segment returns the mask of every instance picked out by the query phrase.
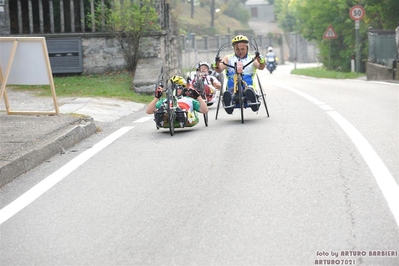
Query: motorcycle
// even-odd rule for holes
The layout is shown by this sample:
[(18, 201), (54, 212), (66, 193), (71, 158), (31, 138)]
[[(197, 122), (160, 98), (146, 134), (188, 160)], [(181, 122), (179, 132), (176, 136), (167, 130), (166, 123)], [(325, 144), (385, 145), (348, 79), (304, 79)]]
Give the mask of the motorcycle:
[(271, 75), (272, 73), (276, 68), (276, 62), (274, 56), (267, 56), (266, 61), (267, 61), (266, 66), (266, 67), (270, 73)]

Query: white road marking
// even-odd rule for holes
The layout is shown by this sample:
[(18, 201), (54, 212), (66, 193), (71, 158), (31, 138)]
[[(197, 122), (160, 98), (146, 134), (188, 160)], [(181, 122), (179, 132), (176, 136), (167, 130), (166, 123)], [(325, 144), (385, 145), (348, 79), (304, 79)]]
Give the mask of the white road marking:
[(123, 127), (96, 144), (91, 148), (82, 153), (73, 159), (65, 165), (52, 174), (47, 177), (39, 183), (5, 207), (0, 210), (0, 225), (38, 198), (47, 191), (63, 179), (96, 154), (105, 148), (134, 127)]
[(374, 176), (376, 181), (380, 188), (395, 218), (399, 227), (399, 187), (388, 169), (369, 143), (354, 126), (338, 113), (335, 111), (326, 111), (341, 127), (347, 134), (356, 146), (366, 162)]
[(337, 112), (327, 105), (313, 97), (297, 89), (290, 87), (286, 87), (278, 86), (291, 91), (301, 96), (317, 105), (333, 118), (347, 134), (353, 142), (366, 162), (372, 173), (387, 202), (390, 209), (393, 214), (396, 221), (399, 227), (399, 187), (392, 175), (381, 159), (368, 142), (354, 126)]
[(142, 123), (147, 121), (153, 118), (153, 116), (145, 116), (147, 117), (143, 117), (135, 121), (132, 122), (134, 123)]
[(326, 111), (330, 111), (333, 110), (332, 107), (331, 107), (328, 105), (319, 105), (320, 108)]

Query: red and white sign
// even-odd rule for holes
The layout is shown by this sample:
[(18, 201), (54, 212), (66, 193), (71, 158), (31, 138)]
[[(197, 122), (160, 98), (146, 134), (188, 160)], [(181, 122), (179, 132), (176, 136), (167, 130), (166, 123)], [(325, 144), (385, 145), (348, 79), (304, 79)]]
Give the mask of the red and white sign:
[(324, 39), (333, 39), (338, 38), (338, 36), (335, 31), (331, 25), (329, 25), (323, 36)]
[(359, 5), (354, 5), (350, 10), (349, 14), (352, 20), (358, 21), (362, 20), (365, 14), (365, 11), (363, 7)]

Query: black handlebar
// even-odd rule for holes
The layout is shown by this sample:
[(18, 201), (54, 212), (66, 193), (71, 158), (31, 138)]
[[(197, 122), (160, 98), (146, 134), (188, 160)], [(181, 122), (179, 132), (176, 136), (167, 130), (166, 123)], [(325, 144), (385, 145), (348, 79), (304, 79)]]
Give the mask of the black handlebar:
[[(236, 70), (237, 63), (236, 62), (234, 66), (228, 64), (223, 61), (221, 61), (222, 64), (231, 68), (234, 68)], [(249, 65), (254, 62), (255, 58), (256, 57), (252, 58), (252, 60), (245, 65), (243, 66), (243, 70), (244, 69)]]

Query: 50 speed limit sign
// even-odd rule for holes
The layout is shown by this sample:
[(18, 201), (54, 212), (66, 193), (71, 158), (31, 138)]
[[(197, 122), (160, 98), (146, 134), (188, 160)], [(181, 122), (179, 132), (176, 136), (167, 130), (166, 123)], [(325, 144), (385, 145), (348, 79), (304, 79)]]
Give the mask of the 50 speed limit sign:
[(362, 20), (365, 14), (365, 11), (363, 7), (359, 5), (356, 5), (351, 8), (349, 13), (352, 20), (358, 21)]

